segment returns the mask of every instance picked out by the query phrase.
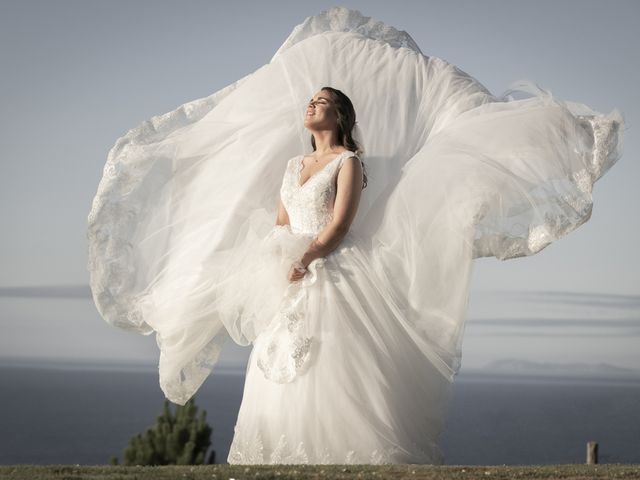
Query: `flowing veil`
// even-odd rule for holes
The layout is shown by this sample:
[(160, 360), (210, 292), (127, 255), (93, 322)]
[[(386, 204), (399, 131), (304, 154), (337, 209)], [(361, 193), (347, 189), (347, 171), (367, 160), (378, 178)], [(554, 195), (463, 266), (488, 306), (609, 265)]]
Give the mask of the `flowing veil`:
[[(358, 117), (355, 133), (370, 178), (350, 231), (361, 240), (376, 271), (394, 296), (409, 325), (421, 331), (420, 344), (444, 376), (451, 379), (460, 367), (462, 337), (473, 258), (492, 256), (503, 259), (534, 254), (590, 219), (593, 185), (621, 156), (624, 121), (618, 109), (604, 115), (580, 103), (559, 100), (530, 81), (515, 82), (501, 96), (493, 96), (479, 81), (441, 58), (424, 55), (408, 34), (345, 7), (335, 7), (308, 18), (295, 28), (267, 64), (215, 93), (148, 120), (119, 138), (110, 152), (88, 219), (88, 266), (94, 302), (105, 320), (116, 327), (146, 335), (155, 333), (160, 352), (160, 384), (168, 399), (184, 405), (209, 375), (228, 336), (241, 345), (251, 344), (277, 306), (277, 298), (287, 283), (268, 282), (265, 264), (241, 286), (227, 280), (246, 252), (253, 252), (256, 263), (274, 226), (280, 184), (288, 159), (311, 151), (310, 136), (302, 124), (307, 100), (324, 84), (343, 90), (352, 100)], [(265, 292), (274, 302), (256, 302), (255, 291)]]

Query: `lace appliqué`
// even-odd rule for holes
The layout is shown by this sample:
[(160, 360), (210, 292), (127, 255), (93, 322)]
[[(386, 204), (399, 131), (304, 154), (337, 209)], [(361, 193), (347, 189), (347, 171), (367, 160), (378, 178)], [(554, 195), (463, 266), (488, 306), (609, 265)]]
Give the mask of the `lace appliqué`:
[(135, 290), (136, 273), (131, 260), (135, 254), (131, 240), (132, 234), (143, 213), (140, 204), (130, 201), (127, 194), (144, 181), (149, 181), (149, 172), (162, 160), (162, 156), (172, 152), (161, 153), (157, 148), (148, 151), (148, 145), (187, 125), (193, 124), (205, 116), (227, 96), (247, 80), (246, 76), (209, 96), (186, 103), (172, 111), (146, 120), (120, 138), (109, 152), (102, 176), (87, 219), (88, 260), (87, 267), (90, 277), (90, 284), (98, 309), (107, 322), (122, 329), (146, 335), (153, 333), (154, 329), (145, 321), (139, 303), (141, 295), (127, 293)]
[(162, 346), (162, 339), (159, 332), (156, 335), (156, 342), (161, 352), (159, 368), (160, 378), (159, 382), (162, 390), (166, 397), (172, 402), (179, 405), (185, 405), (186, 403), (201, 386), (208, 377), (217, 363), (224, 344), (229, 335), (226, 334), (218, 335), (213, 337), (198, 353), (196, 357), (179, 370), (178, 374), (174, 376), (169, 376), (164, 372), (173, 370), (162, 368), (166, 359)]
[(292, 283), (287, 287), (277, 314), (264, 332), (259, 335), (255, 342), (254, 347), (257, 358), (256, 362), (266, 378), (277, 383), (289, 383), (309, 369), (315, 343), (313, 337), (305, 334), (309, 326), (306, 322), (307, 300), (307, 288), (315, 283), (318, 274), (317, 268), (322, 266), (325, 261), (324, 257), (313, 261), (308, 267), (308, 271), (302, 280)]
[[(402, 455), (404, 451), (395, 445), (385, 448), (376, 449), (367, 454), (354, 450), (349, 450), (338, 455), (332, 452), (326, 447), (316, 455), (301, 441), (294, 445), (288, 442), (285, 435), (281, 435), (275, 447), (269, 452), (265, 447), (260, 436), (256, 434), (252, 439), (242, 441), (234, 437), (227, 460), (231, 464), (375, 464), (388, 464), (401, 463), (394, 460), (398, 455)], [(430, 463), (425, 455), (425, 463)]]
[[(502, 218), (483, 226), (481, 221), (487, 212), (487, 206), (483, 205), (475, 217), (476, 225), (476, 236), (473, 247), (473, 258), (492, 256), (502, 260), (535, 254), (551, 243), (574, 230), (590, 218), (593, 204), (592, 195), (593, 184), (617, 161), (621, 154), (622, 122), (616, 115), (575, 115), (586, 134), (584, 149), (581, 153), (585, 168), (571, 172), (568, 178), (551, 184), (551, 192), (566, 192), (553, 197), (542, 194), (541, 198), (547, 198), (548, 208), (542, 221), (526, 217), (532, 212), (528, 210), (522, 218)], [(511, 222), (511, 226), (499, 223), (495, 222)], [(540, 190), (550, 187), (543, 185)], [(531, 197), (535, 197), (536, 192), (532, 192)]]
[(420, 54), (422, 53), (417, 44), (407, 32), (399, 30), (382, 22), (363, 15), (359, 11), (340, 6), (335, 6), (312, 17), (308, 17), (302, 24), (298, 25), (273, 56), (271, 62), (286, 50), (296, 44), (315, 35), (330, 32), (353, 32), (372, 39), (383, 41), (393, 48), (408, 48)]
[(337, 158), (328, 164), (320, 171), (313, 175), (301, 186), (299, 185), (300, 173), (302, 166), (302, 155), (291, 159), (284, 177), (282, 186), (280, 191), (283, 204), (287, 212), (292, 232), (304, 234), (316, 234), (331, 221), (333, 214), (333, 204), (336, 192), (333, 183), (333, 176)]
[(578, 120), (587, 133), (587, 137), (592, 141), (584, 162), (588, 165), (589, 174), (593, 180), (592, 183), (598, 179), (616, 162), (621, 155), (622, 137), (622, 119), (613, 113), (609, 115), (577, 115)]
[[(278, 383), (289, 383), (308, 369), (318, 341), (306, 333), (310, 327), (306, 321), (307, 303), (307, 289), (316, 282), (319, 268), (324, 265), (325, 258), (318, 258), (309, 264), (306, 275), (300, 280), (288, 285), (277, 312), (266, 328), (254, 341), (254, 351), (257, 366), (263, 371), (265, 378)], [(314, 236), (332, 220), (336, 189), (335, 181), (337, 172), (344, 159), (354, 153), (347, 150), (339, 154), (320, 170), (308, 178), (304, 184), (300, 185), (300, 176), (303, 166), (303, 156), (297, 156), (290, 159), (287, 165), (280, 192), (283, 203), (287, 211), (291, 232), (295, 234)]]
[(298, 376), (306, 372), (311, 364), (317, 342), (313, 337), (305, 333), (310, 326), (306, 323), (307, 299), (307, 288), (317, 282), (318, 270), (324, 266), (326, 258), (318, 258), (309, 264), (308, 271), (302, 280), (290, 284), (285, 292), (278, 312), (265, 331), (260, 334), (255, 342), (254, 347), (257, 358), (256, 362), (266, 378), (277, 383), (290, 383)]
[(303, 156), (296, 156), (289, 160), (280, 191), (282, 201), (288, 215), (292, 232), (297, 233), (315, 235), (321, 231), (333, 218), (333, 209), (336, 193), (336, 175), (344, 159), (350, 156), (355, 156), (354, 152), (346, 151), (337, 156), (320, 170), (306, 180), (304, 184), (300, 186), (300, 176), (303, 166), (302, 162)]

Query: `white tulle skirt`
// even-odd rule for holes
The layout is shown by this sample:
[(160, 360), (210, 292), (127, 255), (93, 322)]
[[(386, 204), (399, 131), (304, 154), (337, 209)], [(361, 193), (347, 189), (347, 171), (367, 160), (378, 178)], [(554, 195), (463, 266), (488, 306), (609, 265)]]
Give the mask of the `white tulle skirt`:
[[(412, 326), (371, 262), (366, 243), (349, 233), (337, 249), (325, 257), (312, 262), (302, 280), (288, 284), (270, 324), (256, 337), (247, 369), (243, 398), (228, 459), (229, 463), (253, 464), (274, 463), (338, 463), (442, 463), (443, 458), (437, 443), (450, 393), (451, 378), (435, 351)], [(256, 263), (252, 256), (235, 274), (252, 285), (251, 270), (262, 280), (268, 264), (280, 264), (286, 253), (308, 246), (310, 238), (292, 233), (285, 227), (275, 227), (263, 244), (269, 244), (273, 256)], [(262, 292), (257, 286), (243, 290), (252, 294), (255, 303), (270, 302), (270, 293)], [(284, 262), (285, 269), (271, 268), (272, 283), (280, 283), (289, 265)], [(284, 248), (274, 250), (276, 243)]]

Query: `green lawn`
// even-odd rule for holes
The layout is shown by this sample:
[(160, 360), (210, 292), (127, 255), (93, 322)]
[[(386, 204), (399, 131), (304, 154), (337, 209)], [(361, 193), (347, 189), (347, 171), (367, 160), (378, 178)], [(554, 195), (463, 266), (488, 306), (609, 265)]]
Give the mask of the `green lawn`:
[(232, 479), (238, 480), (259, 479), (317, 479), (321, 478), (338, 479), (495, 479), (542, 479), (559, 478), (576, 480), (580, 479), (609, 478), (640, 479), (640, 464), (614, 464), (584, 465), (580, 464), (516, 466), (493, 465), (485, 466), (462, 466), (398, 465), (384, 466), (362, 465), (276, 465), (244, 466), (223, 464), (219, 465), (185, 466), (122, 466), (100, 465), (93, 466), (65, 465), (0, 465), (0, 479), (51, 480), (55, 479), (66, 480), (83, 479), (118, 480), (211, 479), (221, 480)]

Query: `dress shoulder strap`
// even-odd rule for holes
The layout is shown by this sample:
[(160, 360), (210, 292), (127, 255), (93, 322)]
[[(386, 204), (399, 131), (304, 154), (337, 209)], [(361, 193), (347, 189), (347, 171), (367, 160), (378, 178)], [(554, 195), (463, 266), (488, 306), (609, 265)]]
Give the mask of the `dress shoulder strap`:
[(342, 167), (344, 160), (351, 157), (356, 157), (359, 161), (359, 157), (354, 152), (350, 151), (346, 150), (348, 151), (343, 152), (343, 154), (341, 157), (338, 165), (338, 169)]

